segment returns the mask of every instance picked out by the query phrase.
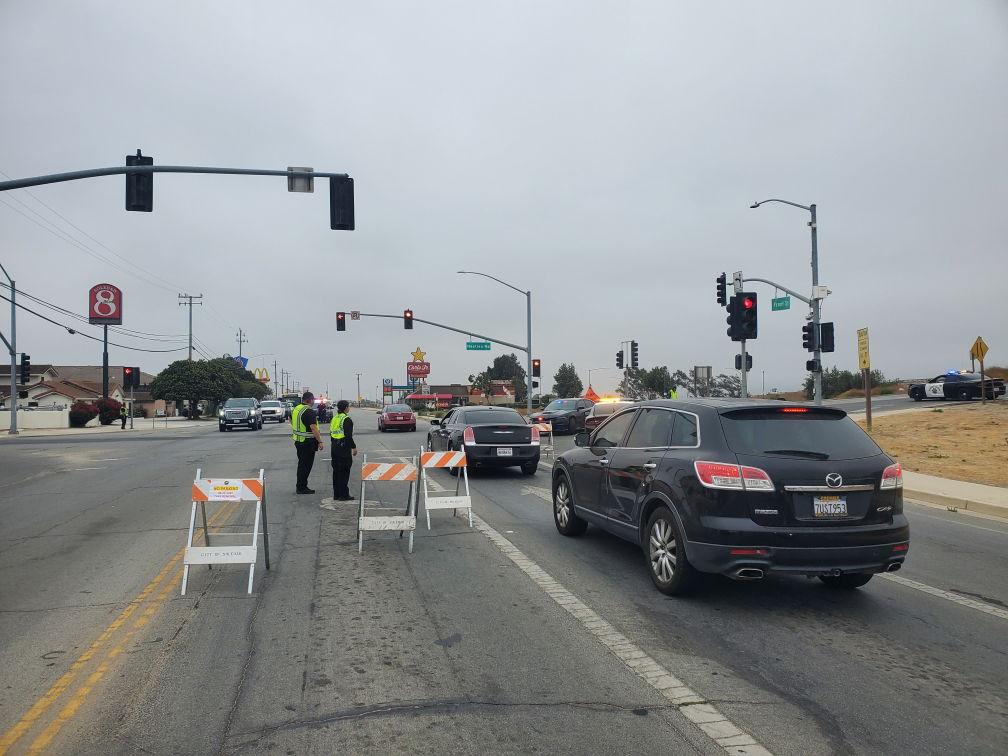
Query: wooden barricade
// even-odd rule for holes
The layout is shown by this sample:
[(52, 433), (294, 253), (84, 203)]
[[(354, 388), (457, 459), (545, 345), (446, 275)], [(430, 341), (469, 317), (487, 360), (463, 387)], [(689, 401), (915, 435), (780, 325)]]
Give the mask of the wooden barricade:
[[(417, 460), (414, 455), (409, 462), (368, 462), (366, 453), (362, 457), (361, 472), (361, 486), (358, 521), (358, 552), (362, 552), (364, 531), (399, 531), (401, 537), (403, 532), (409, 531), (409, 552), (412, 553), (414, 533), (416, 527), (417, 473)], [(409, 484), (406, 500), (405, 511), (384, 506), (381, 501), (369, 502), (365, 499), (366, 482), (404, 482)]]
[[(421, 466), (423, 473), (425, 509), (428, 531), (431, 527), (430, 520), (430, 509), (466, 509), (468, 513), (469, 526), (472, 527), (472, 506), (467, 471), (466, 453), (462, 451), (429, 452), (421, 450)], [(456, 490), (454, 495), (440, 495), (432, 496), (428, 484), (428, 477), (427, 470), (436, 468), (455, 470), (457, 475), (456, 484)], [(465, 483), (465, 494), (460, 496), (460, 487), (463, 479)]]
[[(540, 454), (555, 457), (555, 450), (553, 438), (552, 425), (549, 423), (533, 423), (532, 426), (538, 430), (540, 438)], [(544, 440), (548, 435), (548, 443)]]
[[(270, 569), (264, 472), (261, 468), (257, 479), (222, 478), (201, 478), (201, 469), (197, 469), (192, 488), (192, 507), (184, 558), (184, 565), (181, 595), (186, 593), (190, 565), (205, 564), (212, 569), (213, 564), (249, 564), (248, 593), (251, 594), (255, 567), (257, 561), (260, 524), (264, 549), (264, 561), (266, 569)], [(256, 502), (252, 533), (218, 533), (214, 537), (251, 536), (251, 543), (235, 545), (212, 545), (207, 525), (206, 502)], [(193, 546), (196, 525), (197, 507), (202, 515), (204, 546)]]

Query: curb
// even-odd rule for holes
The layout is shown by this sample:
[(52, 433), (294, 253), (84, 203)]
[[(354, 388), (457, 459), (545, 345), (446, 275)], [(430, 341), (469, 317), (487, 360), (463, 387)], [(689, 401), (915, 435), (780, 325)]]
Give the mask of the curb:
[(909, 499), (915, 499), (950, 508), (1008, 519), (1008, 507), (992, 503), (960, 498), (932, 492), (911, 489), (904, 487), (903, 496)]

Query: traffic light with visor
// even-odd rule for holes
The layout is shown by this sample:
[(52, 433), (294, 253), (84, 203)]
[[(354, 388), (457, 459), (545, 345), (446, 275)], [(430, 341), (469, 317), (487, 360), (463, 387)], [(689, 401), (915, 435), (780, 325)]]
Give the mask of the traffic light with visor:
[(140, 385), (140, 372), (138, 367), (123, 367), (122, 386), (124, 390), (139, 389)]
[(624, 354), (623, 350), (619, 350), (616, 354), (616, 366), (619, 370), (624, 368)]
[(541, 373), (541, 363), (539, 359), (533, 359), (531, 365), (532, 373), (532, 377), (540, 377)]
[(348, 176), (341, 177), (330, 177), (330, 204), (331, 230), (355, 230), (354, 205), (354, 180)]
[(404, 310), (403, 320), (404, 324), (404, 329), (411, 330), (413, 329), (413, 311), (409, 309)]
[(630, 367), (635, 369), (639, 367), (638, 347), (638, 343), (635, 341), (631, 341), (630, 344), (631, 349), (630, 360)]
[(758, 331), (757, 310), (757, 296), (755, 292), (749, 292), (747, 293), (740, 293), (736, 299), (736, 303), (739, 309), (739, 332), (742, 340), (747, 340), (756, 339)]
[(832, 322), (820, 323), (820, 340), (819, 338), (820, 351), (825, 352), (833, 352), (835, 348), (834, 323)]
[(346, 312), (337, 312), (336, 317), (337, 331), (346, 331)]
[(30, 355), (23, 353), (21, 354), (20, 377), (20, 384), (25, 385), (29, 383), (30, 379), (31, 364), (30, 363)]
[(803, 347), (810, 352), (814, 352), (816, 348), (815, 328), (814, 324), (810, 322), (802, 327), (803, 337)]
[(717, 287), (717, 301), (720, 306), (725, 307), (727, 304), (726, 273), (722, 272), (716, 279)]
[[(152, 212), (153, 173), (131, 172), (126, 174), (126, 186), (125, 209), (131, 211)], [(136, 155), (126, 155), (126, 167), (137, 166), (146, 166), (153, 165), (153, 158), (149, 156), (143, 156), (138, 148)]]

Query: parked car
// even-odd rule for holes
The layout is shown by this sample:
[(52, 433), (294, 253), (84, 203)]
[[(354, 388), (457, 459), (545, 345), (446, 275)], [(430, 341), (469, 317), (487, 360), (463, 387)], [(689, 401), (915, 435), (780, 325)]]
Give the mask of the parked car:
[(285, 417), (285, 409), (282, 403), (278, 400), (265, 400), (260, 403), (262, 418), (264, 424), (267, 420), (282, 423)]
[(538, 430), (526, 422), (525, 418), (514, 409), (503, 407), (480, 406), (454, 408), (440, 420), (432, 420), (427, 442), (428, 450), (461, 450), (466, 452), (468, 466), (470, 470), (481, 467), (520, 466), (524, 474), (531, 475), (536, 472), (540, 456), (540, 435)]
[(585, 431), (589, 431), (594, 429), (615, 412), (626, 408), (632, 406), (633, 401), (601, 401), (594, 404), (589, 411), (584, 420)]
[(392, 429), (399, 429), (412, 431), (416, 430), (417, 419), (415, 414), (409, 406), (404, 404), (391, 404), (378, 411), (378, 430), (382, 432)]
[(875, 572), (899, 570), (909, 550), (909, 527), (903, 512), (902, 466), (886, 454), (843, 410), (773, 401), (693, 399), (647, 401), (616, 413), (594, 431), (576, 436), (576, 448), (558, 456), (551, 481), (555, 525), (562, 535), (578, 536), (591, 524), (642, 546), (654, 585), (665, 594), (678, 594), (692, 587), (699, 572), (717, 573), (741, 580), (758, 579), (771, 572), (815, 576), (834, 588), (857, 588), (867, 583)]
[(258, 430), (262, 428), (262, 417), (259, 402), (253, 398), (228, 398), (218, 411), (220, 432), (229, 431), (235, 427), (247, 427), (252, 430)]
[(538, 423), (543, 422), (551, 424), (554, 434), (563, 432), (574, 433), (585, 428), (585, 419), (594, 404), (591, 400), (582, 398), (564, 398), (551, 401), (543, 410), (534, 412), (531, 421)]

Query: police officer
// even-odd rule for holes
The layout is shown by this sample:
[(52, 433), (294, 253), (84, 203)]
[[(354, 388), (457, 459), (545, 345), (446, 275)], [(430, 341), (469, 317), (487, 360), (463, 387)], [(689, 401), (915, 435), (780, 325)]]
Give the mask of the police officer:
[(125, 404), (122, 404), (120, 411), (121, 429), (125, 429), (127, 420), (127, 409)]
[(330, 431), (332, 441), (331, 446), (331, 462), (333, 470), (333, 498), (337, 501), (347, 501), (352, 500), (349, 490), (349, 480), (353, 459), (357, 454), (357, 449), (353, 437), (353, 422), (349, 416), (349, 402), (345, 400), (339, 400), (336, 406), (337, 411), (331, 422)]
[(308, 488), (308, 478), (312, 468), (316, 452), (324, 449), (317, 423), (317, 415), (313, 408), (314, 398), (312, 392), (305, 392), (302, 397), (301, 404), (294, 408), (291, 419), (294, 444), (298, 459), (296, 489), (296, 494), (314, 494), (314, 490)]

